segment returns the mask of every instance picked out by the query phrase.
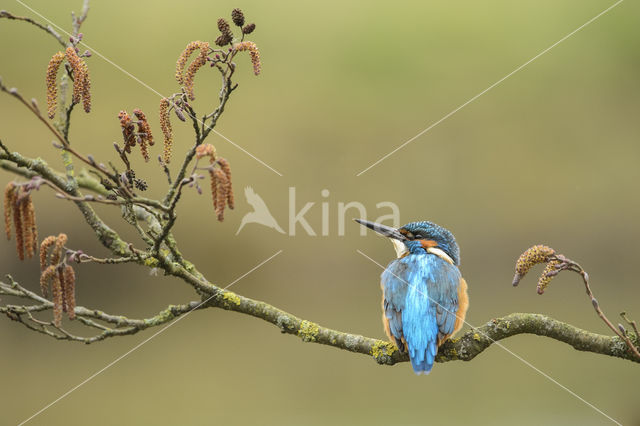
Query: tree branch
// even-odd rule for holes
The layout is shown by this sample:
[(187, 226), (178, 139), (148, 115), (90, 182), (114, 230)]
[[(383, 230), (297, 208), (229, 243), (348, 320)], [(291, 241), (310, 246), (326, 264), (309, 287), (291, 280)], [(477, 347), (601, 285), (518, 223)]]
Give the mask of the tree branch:
[[(30, 299), (38, 303), (34, 305), (7, 305), (0, 308), (1, 313), (33, 330), (58, 339), (82, 342), (88, 344), (100, 341), (110, 337), (134, 334), (148, 328), (163, 325), (180, 316), (196, 309), (221, 308), (256, 317), (275, 325), (284, 333), (295, 335), (304, 341), (322, 344), (373, 357), (378, 364), (391, 365), (408, 361), (408, 354), (400, 352), (393, 343), (360, 335), (330, 329), (300, 318), (264, 302), (251, 299), (206, 283), (210, 295), (204, 303), (195, 301), (180, 305), (171, 305), (154, 316), (146, 319), (130, 319), (123, 316), (107, 314), (101, 311), (79, 306), (75, 308), (76, 315), (84, 325), (102, 330), (99, 334), (89, 337), (76, 336), (53, 324), (35, 319), (33, 313), (52, 310), (53, 303), (21, 286), (10, 278), (11, 284), (0, 283), (0, 294)], [(590, 332), (541, 314), (525, 313), (513, 313), (501, 318), (497, 318), (444, 343), (440, 348), (436, 361), (443, 362), (459, 360), (469, 361), (498, 341), (520, 334), (530, 334), (547, 337), (567, 344), (580, 351), (590, 352), (640, 362), (629, 350), (625, 342), (617, 336), (608, 336)], [(173, 274), (189, 281), (198, 280), (181, 267)], [(116, 326), (106, 327), (92, 320), (99, 320)], [(637, 346), (639, 338), (632, 336)]]
[[(152, 317), (144, 319), (131, 319), (121, 315), (111, 315), (95, 309), (90, 309), (80, 306), (75, 307), (76, 318), (86, 326), (100, 330), (100, 333), (89, 337), (78, 336), (67, 331), (63, 328), (55, 325), (52, 321), (43, 321), (34, 317), (34, 313), (52, 310), (55, 306), (52, 302), (30, 291), (13, 280), (9, 275), (10, 285), (0, 281), (0, 294), (33, 300), (39, 304), (26, 306), (9, 304), (0, 307), (0, 312), (6, 315), (11, 319), (22, 324), (28, 328), (59, 340), (67, 340), (80, 342), (88, 344), (104, 340), (110, 337), (134, 334), (145, 329), (162, 325), (167, 323), (179, 316), (200, 308), (201, 302), (194, 301), (186, 304), (176, 305), (171, 305)], [(105, 323), (111, 324), (116, 327), (109, 327), (93, 320), (98, 320)]]

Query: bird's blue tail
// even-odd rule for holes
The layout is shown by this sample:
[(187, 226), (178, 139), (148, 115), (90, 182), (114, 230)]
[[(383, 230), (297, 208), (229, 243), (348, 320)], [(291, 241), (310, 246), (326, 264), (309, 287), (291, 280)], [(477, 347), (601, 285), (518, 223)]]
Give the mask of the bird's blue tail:
[(437, 344), (438, 328), (435, 309), (428, 297), (428, 289), (421, 281), (417, 284), (410, 287), (408, 291), (404, 310), (402, 314), (403, 330), (404, 336), (407, 343), (407, 348), (414, 371), (418, 374), (428, 374), (432, 369), (438, 349)]
[(432, 369), (437, 351), (437, 346), (436, 341), (429, 343), (428, 347), (424, 350), (414, 349), (409, 352), (411, 362), (414, 372), (419, 375), (422, 374), (429, 374)]

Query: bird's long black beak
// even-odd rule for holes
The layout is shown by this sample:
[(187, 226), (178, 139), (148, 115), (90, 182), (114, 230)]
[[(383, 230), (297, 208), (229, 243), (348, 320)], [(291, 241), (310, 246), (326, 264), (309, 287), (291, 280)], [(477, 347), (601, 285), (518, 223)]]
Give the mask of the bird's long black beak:
[(368, 221), (361, 219), (353, 219), (358, 223), (377, 232), (382, 235), (386, 237), (396, 239), (402, 241), (408, 239), (396, 229), (388, 226)]

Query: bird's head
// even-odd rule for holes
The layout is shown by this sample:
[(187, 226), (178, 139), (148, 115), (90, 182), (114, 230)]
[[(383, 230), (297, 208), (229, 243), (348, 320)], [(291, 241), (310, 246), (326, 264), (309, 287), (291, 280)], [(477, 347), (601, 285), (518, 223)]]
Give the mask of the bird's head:
[[(416, 254), (426, 253), (430, 252), (444, 258), (448, 257), (454, 265), (459, 265), (460, 259), (459, 248), (453, 235), (449, 230), (434, 223), (427, 221), (411, 222), (397, 229), (384, 225), (360, 219), (355, 219), (355, 221), (369, 228), (390, 239), (394, 247), (399, 258), (409, 253)], [(446, 257), (442, 256), (443, 253)]]

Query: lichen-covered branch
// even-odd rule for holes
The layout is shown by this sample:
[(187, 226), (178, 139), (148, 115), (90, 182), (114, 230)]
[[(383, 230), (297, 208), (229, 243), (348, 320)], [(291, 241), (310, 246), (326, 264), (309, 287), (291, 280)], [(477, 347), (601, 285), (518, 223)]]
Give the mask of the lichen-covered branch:
[[(148, 328), (165, 324), (179, 316), (196, 309), (220, 308), (260, 318), (278, 327), (282, 333), (295, 335), (304, 341), (322, 344), (373, 357), (376, 362), (387, 365), (408, 361), (408, 356), (390, 342), (331, 329), (293, 315), (264, 302), (251, 299), (201, 281), (181, 267), (176, 267), (171, 274), (190, 282), (197, 282), (203, 292), (210, 295), (204, 301), (170, 306), (149, 319), (132, 319), (82, 307), (75, 307), (76, 317), (86, 325), (100, 329), (100, 333), (90, 337), (75, 336), (49, 322), (34, 320), (33, 313), (53, 309), (53, 303), (28, 290), (12, 280), (10, 284), (0, 283), (0, 294), (24, 298), (38, 302), (34, 305), (7, 305), (0, 308), (0, 312), (34, 330), (58, 339), (91, 343), (103, 340), (109, 337), (134, 334)], [(584, 330), (541, 314), (527, 313), (513, 313), (504, 317), (494, 319), (457, 337), (446, 342), (441, 346), (436, 361), (443, 362), (458, 360), (469, 361), (498, 341), (520, 334), (529, 334), (546, 337), (565, 343), (580, 351), (590, 352), (639, 362), (620, 337), (603, 335)], [(93, 321), (99, 320), (116, 327), (106, 327)], [(637, 336), (631, 336), (637, 346), (639, 342)]]

